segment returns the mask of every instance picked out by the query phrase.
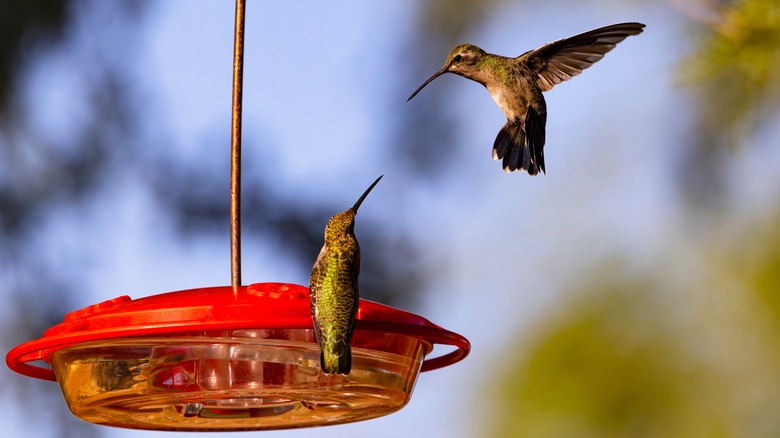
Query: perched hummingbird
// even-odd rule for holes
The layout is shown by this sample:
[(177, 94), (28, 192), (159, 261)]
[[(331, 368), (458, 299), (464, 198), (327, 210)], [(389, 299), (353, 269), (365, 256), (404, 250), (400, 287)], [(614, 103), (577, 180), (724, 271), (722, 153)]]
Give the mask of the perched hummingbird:
[(348, 375), (351, 368), (351, 342), (359, 300), (358, 280), (360, 265), (360, 249), (354, 233), (355, 216), (359, 207), (369, 193), (382, 177), (381, 175), (362, 195), (351, 208), (332, 217), (325, 227), (324, 244), (312, 269), (310, 280), (310, 302), (315, 333), (321, 352), (320, 360), (323, 373)]
[(620, 23), (596, 29), (552, 42), (514, 58), (510, 58), (488, 53), (473, 44), (460, 44), (450, 52), (443, 67), (412, 93), (407, 102), (429, 83), (441, 75), (450, 72), (478, 82), (485, 86), (497, 104), (507, 117), (507, 121), (496, 137), (493, 148), (493, 160), (503, 159), (503, 170), (508, 173), (517, 170), (526, 171), (531, 175), (536, 175), (540, 171), (545, 172), (544, 153), (546, 119), (547, 115), (546, 104), (542, 92), (550, 90), (557, 84), (575, 76), (601, 59), (619, 43), (629, 36), (641, 33), (646, 25), (639, 23)]

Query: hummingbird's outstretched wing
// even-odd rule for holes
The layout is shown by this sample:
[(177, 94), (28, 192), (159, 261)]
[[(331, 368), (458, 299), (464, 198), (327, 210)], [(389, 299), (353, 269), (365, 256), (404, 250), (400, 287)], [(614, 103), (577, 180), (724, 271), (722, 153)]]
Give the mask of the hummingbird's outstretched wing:
[(542, 91), (548, 91), (556, 85), (577, 75), (601, 59), (619, 43), (629, 36), (636, 35), (642, 32), (645, 26), (644, 24), (631, 22), (611, 25), (596, 29), (549, 43), (519, 56), (518, 59), (523, 61), (536, 76), (536, 82)]

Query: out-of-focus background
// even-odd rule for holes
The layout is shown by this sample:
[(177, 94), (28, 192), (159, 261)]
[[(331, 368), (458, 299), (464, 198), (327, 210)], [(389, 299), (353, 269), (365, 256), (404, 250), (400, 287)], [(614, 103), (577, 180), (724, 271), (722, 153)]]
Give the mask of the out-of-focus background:
[[(248, 2), (246, 23), (243, 282), (279, 281), (306, 284), (329, 216), (348, 207), (380, 173), (386, 176), (362, 206), (356, 229), (363, 251), (362, 296), (415, 312), (470, 339), (473, 354), (455, 366), (421, 375), (410, 404), (398, 413), (375, 420), (335, 427), (263, 433), (281, 437), (403, 436), (462, 437), (660, 437), (675, 436), (780, 437), (780, 112), (780, 4), (777, 0), (412, 1)], [(233, 2), (19, 0), (0, 2), (0, 336), (2, 351), (38, 336), (70, 311), (126, 293), (135, 298), (176, 290), (230, 284), (227, 205)], [(553, 40), (623, 20), (647, 23), (644, 34), (629, 38), (590, 69), (546, 94), (548, 104), (547, 175), (504, 174), (490, 156), (493, 138), (505, 119), (481, 85), (447, 74), (406, 104), (407, 95), (441, 66), (450, 48), (468, 41), (495, 53), (514, 56)], [(101, 437), (181, 435), (121, 430), (83, 423), (69, 413), (56, 384), (23, 377), (0, 366), (0, 413), (4, 436)]]

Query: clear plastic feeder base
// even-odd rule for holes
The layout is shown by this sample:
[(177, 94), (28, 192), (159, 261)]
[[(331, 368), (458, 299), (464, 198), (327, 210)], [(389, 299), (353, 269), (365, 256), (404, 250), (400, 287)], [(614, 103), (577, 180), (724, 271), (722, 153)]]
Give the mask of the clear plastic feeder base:
[[(359, 348), (361, 333), (355, 333), (352, 372), (347, 376), (326, 376), (320, 372), (319, 350), (314, 342), (313, 330), (236, 330), (230, 333), (195, 336), (152, 337), (88, 342), (58, 350), (51, 357), (54, 370), (70, 409), (76, 416), (93, 423), (140, 429), (173, 430), (241, 430), (274, 429), (343, 423), (379, 417), (399, 410), (408, 403), (426, 350), (424, 343), (413, 337), (390, 334), (383, 335), (383, 343), (394, 351)], [(373, 332), (370, 341), (375, 344), (379, 340)]]

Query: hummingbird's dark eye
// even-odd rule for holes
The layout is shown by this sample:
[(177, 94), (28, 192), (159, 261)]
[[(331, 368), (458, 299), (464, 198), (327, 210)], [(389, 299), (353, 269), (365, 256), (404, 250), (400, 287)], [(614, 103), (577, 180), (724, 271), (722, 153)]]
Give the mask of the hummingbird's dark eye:
[(458, 55), (457, 55), (453, 58), (453, 62), (457, 62), (461, 61), (462, 57), (459, 53)]

